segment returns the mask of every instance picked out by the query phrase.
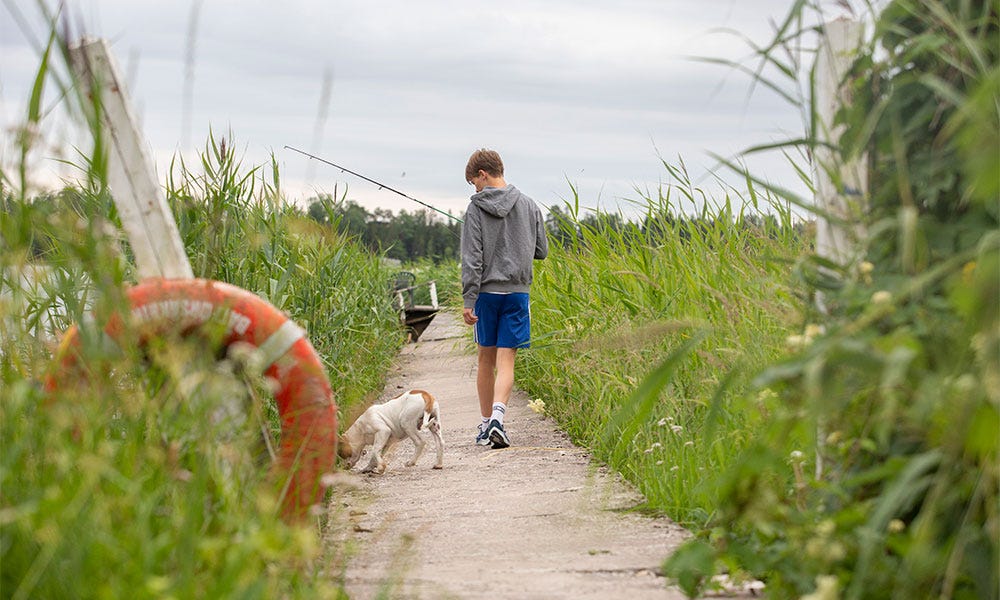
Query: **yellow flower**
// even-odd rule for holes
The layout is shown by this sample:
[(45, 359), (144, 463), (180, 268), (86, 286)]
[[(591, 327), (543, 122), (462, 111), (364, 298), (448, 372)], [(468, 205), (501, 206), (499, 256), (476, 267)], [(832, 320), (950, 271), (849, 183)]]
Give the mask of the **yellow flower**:
[(539, 398), (537, 398), (528, 402), (528, 407), (533, 411), (539, 414), (545, 414), (545, 404), (543, 400)]
[(830, 575), (821, 575), (816, 577), (816, 581), (817, 587), (815, 591), (809, 594), (802, 596), (800, 600), (839, 600), (839, 582), (836, 576)]
[(976, 261), (971, 261), (963, 265), (962, 272), (962, 278), (964, 283), (969, 284), (971, 283), (976, 269)]
[(803, 348), (807, 345), (807, 339), (802, 335), (791, 335), (786, 338), (786, 345), (790, 350), (794, 351), (799, 350)]
[(819, 324), (808, 324), (805, 328), (804, 334), (807, 339), (811, 341), (814, 338), (824, 334), (826, 330), (824, 326)]
[(871, 274), (874, 269), (874, 265), (870, 262), (864, 261), (858, 265), (858, 271), (862, 281), (867, 284), (869, 284), (872, 282), (872, 278)]
[(874, 293), (871, 298), (871, 302), (875, 305), (884, 305), (889, 304), (892, 300), (892, 295), (889, 291), (881, 290)]

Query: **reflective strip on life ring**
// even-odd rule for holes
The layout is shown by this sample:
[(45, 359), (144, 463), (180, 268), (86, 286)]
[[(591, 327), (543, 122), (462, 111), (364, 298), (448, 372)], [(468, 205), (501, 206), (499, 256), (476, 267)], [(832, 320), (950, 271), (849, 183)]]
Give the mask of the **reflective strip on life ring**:
[[(269, 303), (244, 289), (221, 282), (201, 279), (147, 279), (126, 291), (131, 306), (128, 325), (138, 333), (140, 346), (152, 338), (170, 333), (187, 334), (212, 319), (223, 319), (227, 327), (221, 344), (226, 347), (239, 341), (254, 347), (255, 363), (277, 382), (275, 399), (281, 419), (281, 441), (275, 476), (288, 476), (283, 491), (283, 516), (292, 519), (301, 518), (322, 498), (321, 476), (334, 470), (337, 433), (336, 407), (329, 381), (320, 359), (306, 337), (304, 330)], [(46, 389), (57, 388), (62, 375), (78, 367), (80, 341), (78, 327), (73, 325), (64, 336), (57, 352), (58, 371), (46, 379)], [(104, 328), (104, 333), (113, 340), (121, 340), (127, 328), (120, 315), (113, 315)]]

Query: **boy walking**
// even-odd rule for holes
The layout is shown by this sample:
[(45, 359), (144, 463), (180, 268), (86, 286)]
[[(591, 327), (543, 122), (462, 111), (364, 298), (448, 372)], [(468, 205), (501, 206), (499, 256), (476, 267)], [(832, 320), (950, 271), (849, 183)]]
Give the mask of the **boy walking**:
[(473, 327), (478, 350), (477, 388), (482, 420), (477, 432), (476, 444), (498, 448), (508, 448), (510, 440), (503, 426), (506, 409), (514, 383), (514, 366), (517, 349), (530, 346), (529, 290), (533, 272), (533, 260), (546, 258), (548, 249), (544, 220), (536, 203), (504, 180), (504, 167), (498, 152), (481, 148), (472, 154), (466, 166), (466, 179), (476, 190), (466, 211), (461, 240), (463, 299), (463, 320)]

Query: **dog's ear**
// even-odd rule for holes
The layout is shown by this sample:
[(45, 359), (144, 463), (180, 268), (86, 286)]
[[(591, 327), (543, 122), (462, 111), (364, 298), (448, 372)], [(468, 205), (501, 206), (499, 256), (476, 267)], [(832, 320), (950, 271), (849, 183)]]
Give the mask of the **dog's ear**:
[(353, 453), (351, 444), (347, 440), (341, 439), (338, 444), (338, 457), (345, 459), (349, 459)]

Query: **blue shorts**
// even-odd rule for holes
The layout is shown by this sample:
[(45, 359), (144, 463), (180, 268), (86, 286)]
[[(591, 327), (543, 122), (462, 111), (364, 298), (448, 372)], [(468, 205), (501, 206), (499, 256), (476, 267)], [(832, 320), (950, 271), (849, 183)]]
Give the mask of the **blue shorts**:
[(478, 296), (473, 313), (479, 318), (474, 327), (475, 342), (480, 346), (510, 348), (526, 348), (530, 346), (530, 314), (528, 293), (512, 293), (508, 294), (482, 293)]

